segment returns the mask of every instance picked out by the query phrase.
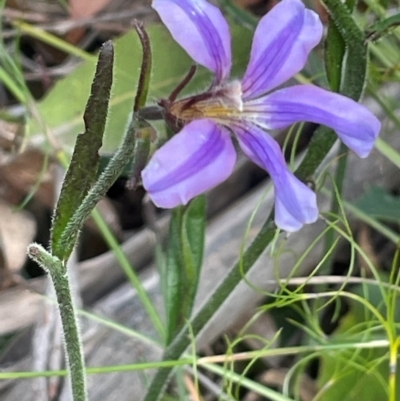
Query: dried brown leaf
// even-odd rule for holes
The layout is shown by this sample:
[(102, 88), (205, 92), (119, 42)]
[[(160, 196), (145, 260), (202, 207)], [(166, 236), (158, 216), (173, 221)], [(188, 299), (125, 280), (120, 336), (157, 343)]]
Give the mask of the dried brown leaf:
[(26, 260), (26, 247), (33, 241), (36, 230), (36, 225), (32, 216), (24, 211), (15, 211), (11, 205), (5, 202), (0, 200), (0, 214), (2, 218), (0, 220), (0, 250), (4, 264), (2, 267), (13, 273), (17, 273), (22, 267)]
[[(28, 150), (14, 157), (6, 163), (0, 166), (0, 185), (3, 199), (14, 205), (21, 203), (27, 195), (34, 191), (33, 196), (37, 199), (44, 205), (49, 208), (53, 208), (54, 204), (53, 174), (50, 163), (50, 168), (45, 168), (46, 158), (44, 154), (39, 150), (35, 149), (28, 149)], [(36, 190), (33, 189), (37, 186)]]

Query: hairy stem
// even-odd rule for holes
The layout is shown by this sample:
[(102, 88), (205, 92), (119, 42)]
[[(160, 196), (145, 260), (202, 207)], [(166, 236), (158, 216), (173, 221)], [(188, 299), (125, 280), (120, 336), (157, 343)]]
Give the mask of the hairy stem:
[(87, 395), (85, 372), (84, 357), (79, 335), (77, 317), (74, 306), (68, 276), (66, 273), (66, 268), (63, 262), (49, 253), (41, 246), (37, 244), (31, 244), (28, 249), (28, 255), (44, 269), (49, 273), (54, 286), (60, 313), (64, 335), (68, 369), (70, 374), (72, 391), (74, 401), (88, 401)]

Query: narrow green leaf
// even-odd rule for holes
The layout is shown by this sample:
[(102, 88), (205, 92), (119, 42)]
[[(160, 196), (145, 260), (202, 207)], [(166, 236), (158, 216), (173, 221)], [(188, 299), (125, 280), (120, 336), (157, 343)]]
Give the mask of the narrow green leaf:
[(400, 13), (391, 16), (375, 23), (367, 29), (366, 34), (366, 41), (375, 41), (387, 35), (394, 29), (400, 25)]
[(82, 202), (96, 179), (99, 161), (99, 151), (101, 147), (106, 121), (113, 75), (113, 68), (114, 50), (111, 42), (106, 42), (100, 50), (98, 63), (89, 98), (84, 115), (85, 130), (83, 134), (78, 135), (71, 161), (62, 186), (60, 197), (55, 210), (51, 235), (52, 253), (63, 261), (68, 257), (74, 245), (67, 247), (61, 246), (60, 239), (71, 218)]
[(336, 27), (343, 38), (346, 45), (347, 53), (346, 63), (343, 69), (343, 79), (341, 83), (341, 93), (357, 101), (360, 99), (364, 86), (366, 77), (367, 61), (367, 47), (364, 42), (364, 35), (355, 22), (347, 5), (338, 0), (323, 0)]
[(329, 23), (327, 35), (325, 42), (325, 49), (324, 53), (325, 65), (327, 77), (331, 90), (338, 92), (340, 90), (340, 86), (342, 73), (342, 65), (345, 52), (345, 43), (342, 36), (337, 28), (334, 24), (331, 18), (329, 18)]
[(165, 302), (167, 319), (167, 332), (166, 341), (169, 345), (179, 325), (180, 315), (180, 298), (182, 291), (183, 284), (185, 280), (182, 274), (183, 268), (183, 258), (181, 254), (180, 242), (181, 240), (180, 235), (182, 223), (183, 208), (185, 207), (181, 206), (173, 210), (170, 223), (168, 241), (166, 255), (166, 275), (165, 279), (166, 283), (165, 294), (166, 298)]
[(191, 201), (187, 206), (182, 206), (174, 209), (170, 225), (169, 238), (167, 252), (166, 281), (167, 279), (166, 298), (167, 318), (168, 322), (167, 333), (167, 345), (171, 342), (177, 332), (183, 327), (185, 323), (190, 317), (197, 290), (203, 255), (204, 246), (205, 224), (205, 197), (201, 196)]
[(196, 269), (192, 276), (194, 276), (199, 273), (199, 268), (201, 265), (203, 257), (204, 244), (206, 201), (204, 196), (199, 196), (190, 203), (186, 209), (183, 219), (182, 236), (184, 240), (183, 250), (184, 252), (185, 258), (190, 256), (192, 262)]
[(181, 233), (181, 240), (182, 254), (184, 261), (184, 271), (186, 279), (186, 283), (183, 287), (183, 300), (181, 316), (181, 325), (177, 328), (177, 332), (181, 330), (182, 326), (190, 319), (195, 299), (197, 292), (202, 263), (204, 250), (204, 246), (206, 223), (206, 200), (205, 196), (200, 196), (196, 198), (187, 206), (183, 217)]
[[(325, 66), (327, 77), (331, 90), (339, 93), (341, 86), (343, 63), (346, 50), (345, 42), (339, 30), (330, 16), (327, 36), (325, 42), (325, 53), (324, 51)], [(324, 239), (324, 251), (327, 256), (324, 261), (321, 267), (321, 272), (330, 272), (334, 258), (335, 252), (330, 252), (330, 249), (334, 249), (334, 244), (336, 240), (336, 234), (333, 230), (329, 230)], [(342, 143), (341, 145), (340, 154), (345, 154), (340, 157), (335, 174), (335, 183), (338, 193), (341, 194), (344, 180), (347, 162), (347, 153)], [(331, 200), (330, 212), (335, 216), (340, 210), (340, 206), (337, 197), (333, 197)]]

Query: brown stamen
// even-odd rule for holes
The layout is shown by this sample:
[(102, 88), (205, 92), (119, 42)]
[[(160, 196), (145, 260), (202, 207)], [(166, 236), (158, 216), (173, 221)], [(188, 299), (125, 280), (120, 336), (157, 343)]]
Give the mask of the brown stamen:
[(197, 69), (197, 68), (194, 64), (190, 69), (188, 73), (182, 81), (178, 85), (173, 91), (169, 97), (169, 101), (172, 102), (174, 102), (179, 94), (190, 81), (193, 77)]

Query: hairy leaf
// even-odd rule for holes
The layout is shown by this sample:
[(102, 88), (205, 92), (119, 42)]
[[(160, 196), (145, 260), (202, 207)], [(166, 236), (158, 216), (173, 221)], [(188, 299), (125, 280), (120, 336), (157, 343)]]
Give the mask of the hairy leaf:
[(111, 42), (106, 42), (101, 49), (94, 79), (92, 84), (90, 96), (83, 117), (85, 126), (85, 130), (83, 134), (78, 135), (75, 147), (69, 167), (65, 177), (58, 202), (55, 210), (51, 235), (52, 253), (63, 261), (69, 257), (70, 247), (66, 248), (60, 245), (60, 238), (71, 218), (84, 199), (96, 179), (99, 162), (99, 151), (101, 147), (106, 123), (110, 94), (113, 77), (113, 70), (114, 50)]

